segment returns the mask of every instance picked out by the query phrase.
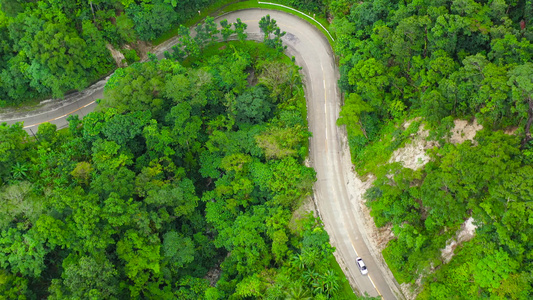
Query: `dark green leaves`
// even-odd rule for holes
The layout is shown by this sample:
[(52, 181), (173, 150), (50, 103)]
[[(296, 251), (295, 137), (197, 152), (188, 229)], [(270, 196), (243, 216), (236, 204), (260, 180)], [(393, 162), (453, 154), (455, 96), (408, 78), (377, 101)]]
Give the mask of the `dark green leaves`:
[(268, 98), (266, 90), (260, 87), (255, 87), (246, 91), (240, 95), (236, 99), (236, 117), (237, 121), (242, 122), (254, 124), (256, 123), (260, 123), (268, 117), (271, 110), (271, 104)]
[[(4, 155), (0, 157), (2, 184), (0, 188), (0, 264), (5, 270), (0, 298), (22, 293), (29, 298), (32, 292), (54, 299), (77, 298), (121, 299), (125, 298), (192, 299), (255, 296), (283, 297), (283, 291), (300, 285), (304, 295), (335, 295), (340, 275), (327, 271), (332, 251), (327, 235), (316, 220), (293, 218), (293, 210), (310, 195), (315, 178), (315, 171), (302, 165), (307, 149), (309, 134), (306, 129), (305, 104), (296, 66), (275, 60), (275, 50), (253, 43), (228, 42), (226, 51), (194, 62), (195, 68), (185, 67), (172, 60), (152, 61), (117, 70), (108, 83), (99, 109), (80, 120), (74, 117), (68, 131), (55, 131), (55, 125), (45, 123), (39, 127), (35, 140), (29, 139), (21, 126), (1, 126), (0, 150)], [(292, 267), (288, 260), (297, 253), (305, 259), (305, 271), (321, 275), (305, 283), (301, 272)], [(200, 30), (213, 33), (212, 21)], [(260, 74), (263, 85), (256, 85), (255, 74)], [(216, 282), (216, 287), (211, 287), (205, 277)], [(221, 277), (209, 275), (221, 271)], [(210, 44), (210, 40), (196, 42)]]

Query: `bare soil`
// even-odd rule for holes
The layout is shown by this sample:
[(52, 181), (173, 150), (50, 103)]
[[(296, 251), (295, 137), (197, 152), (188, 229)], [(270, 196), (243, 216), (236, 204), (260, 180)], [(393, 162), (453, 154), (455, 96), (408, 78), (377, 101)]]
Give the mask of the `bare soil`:
[(473, 141), (475, 144), (474, 138), (477, 132), (483, 128), (483, 126), (477, 123), (477, 119), (473, 119), (475, 120), (471, 123), (465, 120), (454, 120), (455, 126), (452, 130), (452, 135), (449, 141), (454, 144), (460, 144), (467, 140)]
[[(388, 163), (401, 162), (404, 167), (416, 170), (424, 166), (431, 158), (426, 154), (426, 150), (434, 147), (438, 145), (438, 143), (434, 141), (427, 141), (426, 139), (429, 134), (429, 131), (424, 129), (422, 124), (416, 135), (412, 136), (411, 142), (406, 145), (405, 146), (394, 151)], [(409, 126), (410, 122), (408, 122), (403, 126), (407, 128)]]
[(416, 299), (416, 297), (421, 291), (422, 281), (423, 277), (424, 276), (420, 275), (415, 282), (415, 284), (406, 283), (402, 283), (401, 285), (401, 289), (406, 299), (407, 300), (412, 300)]
[(136, 49), (136, 51), (141, 61), (146, 61), (148, 58), (147, 54), (148, 52), (152, 52), (154, 48), (151, 43), (143, 41), (137, 41), (133, 46), (134, 49)]
[(216, 266), (209, 270), (207, 274), (204, 278), (205, 280), (206, 278), (209, 282), (211, 287), (215, 287), (217, 282), (219, 279), (221, 275), (221, 270), (219, 265), (216, 265)]
[(110, 44), (106, 44), (106, 47), (110, 52), (116, 64), (119, 68), (127, 66), (127, 64), (125, 61), (125, 57), (120, 51), (116, 49)]
[(515, 126), (511, 126), (513, 127), (509, 127), (504, 130), (504, 133), (508, 135), (513, 135), (515, 134), (519, 127)]
[(470, 240), (474, 237), (477, 226), (473, 224), (474, 220), (471, 216), (462, 224), (460, 229), (456, 232), (456, 236), (447, 241), (446, 247), (444, 249), (440, 249), (444, 264), (450, 262), (454, 254), (454, 251), (456, 247), (465, 242)]

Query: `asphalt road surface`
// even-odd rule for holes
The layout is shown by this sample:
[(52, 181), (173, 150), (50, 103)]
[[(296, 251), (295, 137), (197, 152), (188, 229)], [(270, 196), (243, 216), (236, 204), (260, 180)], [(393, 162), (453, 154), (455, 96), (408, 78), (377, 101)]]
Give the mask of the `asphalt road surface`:
[[(247, 31), (250, 38), (261, 39), (262, 35), (259, 30), (258, 23), (262, 16), (269, 14), (287, 34), (283, 38), (284, 44), (288, 46), (287, 55), (294, 56), (298, 65), (302, 67), (308, 110), (309, 128), (313, 135), (310, 141), (310, 161), (317, 174), (317, 181), (314, 187), (315, 202), (321, 217), (330, 236), (332, 245), (336, 247), (336, 255), (340, 260), (347, 278), (362, 292), (366, 292), (371, 296), (381, 296), (385, 299), (395, 299), (398, 293), (397, 284), (381, 270), (364, 242), (370, 238), (362, 235), (359, 229), (354, 204), (349, 200), (354, 197), (349, 192), (350, 181), (346, 176), (353, 166), (342, 155), (346, 148), (342, 141), (346, 139), (344, 131), (335, 125), (340, 109), (340, 94), (337, 87), (338, 73), (331, 47), (323, 34), (310, 24), (292, 15), (277, 11), (258, 9), (250, 9), (230, 13), (218, 18), (233, 22), (238, 18), (248, 25)], [(96, 105), (94, 101), (99, 98), (103, 98), (103, 87), (108, 79), (104, 79), (83, 91), (68, 95), (64, 101), (52, 100), (45, 102), (36, 110), (27, 113), (13, 112), (4, 112), (0, 114), (0, 122), (14, 123), (23, 122), (26, 130), (36, 132), (38, 125), (44, 122), (51, 122), (62, 128), (67, 126), (66, 116), (76, 114), (82, 117), (93, 110)], [(361, 275), (354, 260), (357, 256), (363, 257), (369, 271), (368, 275)], [(169, 49), (176, 40), (170, 40), (153, 51), (161, 58), (164, 51)]]

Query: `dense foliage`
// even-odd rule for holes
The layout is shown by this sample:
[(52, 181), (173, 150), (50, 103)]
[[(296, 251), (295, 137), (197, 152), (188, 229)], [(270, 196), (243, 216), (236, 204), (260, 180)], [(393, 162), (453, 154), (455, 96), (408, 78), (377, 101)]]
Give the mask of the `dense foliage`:
[[(395, 236), (382, 254), (399, 282), (414, 282), (423, 274), (421, 299), (468, 299), (491, 298), (530, 299), (533, 295), (532, 193), (533, 189), (531, 126), (533, 119), (533, 4), (530, 0), (510, 1), (382, 1), (359, 1), (337, 0), (330, 3), (330, 9), (335, 16), (333, 23), (337, 36), (335, 50), (340, 60), (340, 86), (346, 95), (339, 124), (346, 125), (354, 163), (361, 174), (373, 172), (377, 177), (373, 187), (367, 191), (366, 197), (377, 227), (390, 225)], [(399, 163), (387, 163), (393, 151), (406, 142), (422, 125), (431, 131), (429, 138), (438, 141), (438, 146), (430, 151), (431, 161), (423, 168), (416, 171), (402, 167)], [(464, 221), (472, 216), (477, 227), (475, 238), (457, 248), (451, 262), (445, 264), (440, 251)], [(450, 131), (456, 118), (475, 119), (484, 127), (474, 140), (455, 145), (448, 142)], [(403, 125), (404, 121), (416, 119), (406, 130)]]
[(114, 68), (114, 62), (106, 46), (108, 44), (121, 49), (126, 57), (138, 58), (132, 51), (122, 47), (126, 44), (133, 44), (138, 40), (149, 41), (176, 25), (185, 21), (214, 0), (189, 0), (185, 1), (153, 0), (106, 0), (84, 1), (62, 1), (42, 0), (36, 1), (0, 0), (0, 105), (16, 105), (29, 100), (51, 96), (60, 97), (69, 90), (82, 89)]
[(329, 244), (329, 237), (314, 217), (293, 212), (310, 193), (316, 176), (313, 169), (301, 165), (307, 154), (308, 133), (305, 118), (305, 104), (298, 69), (288, 58), (261, 44), (237, 42), (215, 46), (220, 55), (204, 55), (185, 66), (171, 60), (151, 61), (118, 70), (109, 81), (98, 111), (89, 114), (82, 121), (70, 116), (70, 129), (57, 132), (54, 124), (41, 124), (34, 140), (18, 125), (0, 125), (0, 199), (2, 203), (0, 214), (0, 295), (7, 298), (94, 299), (152, 298), (163, 299), (219, 299), (255, 297), (270, 299), (329, 298), (339, 294), (342, 278), (330, 268), (333, 249)]
[[(0, 295), (5, 298), (102, 299), (135, 298), (223, 299), (236, 298), (300, 299), (338, 297), (340, 279), (329, 267), (332, 251), (326, 234), (316, 219), (293, 212), (310, 191), (315, 172), (301, 164), (308, 151), (305, 108), (297, 67), (279, 57), (282, 33), (273, 19), (263, 18), (260, 25), (265, 34), (265, 43), (276, 50), (230, 44), (213, 49), (214, 35), (219, 33), (225, 41), (232, 33), (245, 40), (245, 25), (239, 19), (235, 24), (221, 23), (220, 27), (209, 18), (195, 30), (201, 33), (193, 38), (186, 27), (180, 28), (180, 42), (167, 57), (186, 62), (153, 61), (118, 70), (108, 83), (101, 109), (80, 120), (71, 117), (69, 132), (56, 132), (54, 125), (42, 124), (35, 138), (29, 138), (20, 125), (0, 126)], [(354, 164), (360, 174), (374, 173), (376, 180), (365, 196), (377, 227), (390, 226), (395, 236), (382, 253), (398, 281), (415, 283), (422, 275), (420, 299), (533, 298), (533, 212), (531, 197), (533, 187), (531, 126), (533, 122), (533, 6), (532, 0), (455, 0), (423, 1), (283, 0), (278, 2), (331, 17), (336, 35), (335, 51), (339, 58), (341, 76), (339, 84), (346, 96), (338, 124), (346, 125)], [(125, 48), (139, 40), (150, 41), (214, 1), (140, 0), (50, 1), (0, 0), (0, 107), (51, 95), (59, 97), (69, 90), (81, 89), (115, 67), (106, 45), (120, 49), (130, 63), (138, 59), (135, 50)], [(428, 152), (432, 160), (419, 170), (406, 169), (399, 163), (387, 163), (393, 151), (403, 144), (424, 125), (439, 145)], [(440, 250), (469, 216), (478, 227), (474, 239), (459, 246), (450, 262), (444, 262)], [(478, 121), (484, 128), (474, 140), (452, 145), (448, 136), (456, 118)]]
[(305, 12), (312, 12), (318, 15), (326, 16), (327, 12), (328, 5), (332, 0), (277, 0), (275, 1), (264, 1), (267, 2), (272, 2), (277, 3), (298, 9)]

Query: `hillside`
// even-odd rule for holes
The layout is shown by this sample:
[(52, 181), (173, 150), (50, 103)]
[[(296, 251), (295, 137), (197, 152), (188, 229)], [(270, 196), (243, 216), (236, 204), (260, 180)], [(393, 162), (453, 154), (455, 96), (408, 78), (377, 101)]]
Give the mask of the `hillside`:
[[(498, 297), (514, 299), (527, 299), (533, 297), (531, 263), (533, 248), (530, 238), (533, 234), (531, 193), (533, 189), (531, 126), (533, 119), (533, 24), (531, 20), (533, 9), (532, 1), (516, 1), (508, 4), (502, 1), (430, 1), (398, 3), (379, 1), (331, 1), (330, 8), (335, 17), (333, 23), (337, 36), (335, 50), (340, 60), (341, 88), (345, 93), (345, 101), (338, 124), (347, 126), (353, 162), (359, 175), (364, 179), (368, 175), (375, 179), (365, 195), (366, 203), (377, 228), (390, 228), (392, 234), (382, 254), (399, 283), (410, 284), (417, 299), (468, 299)], [(468, 219), (476, 229), (472, 239), (452, 246), (452, 239)], [(466, 124), (477, 129), (467, 133), (458, 128)], [(447, 247), (447, 256), (441, 253)]]

